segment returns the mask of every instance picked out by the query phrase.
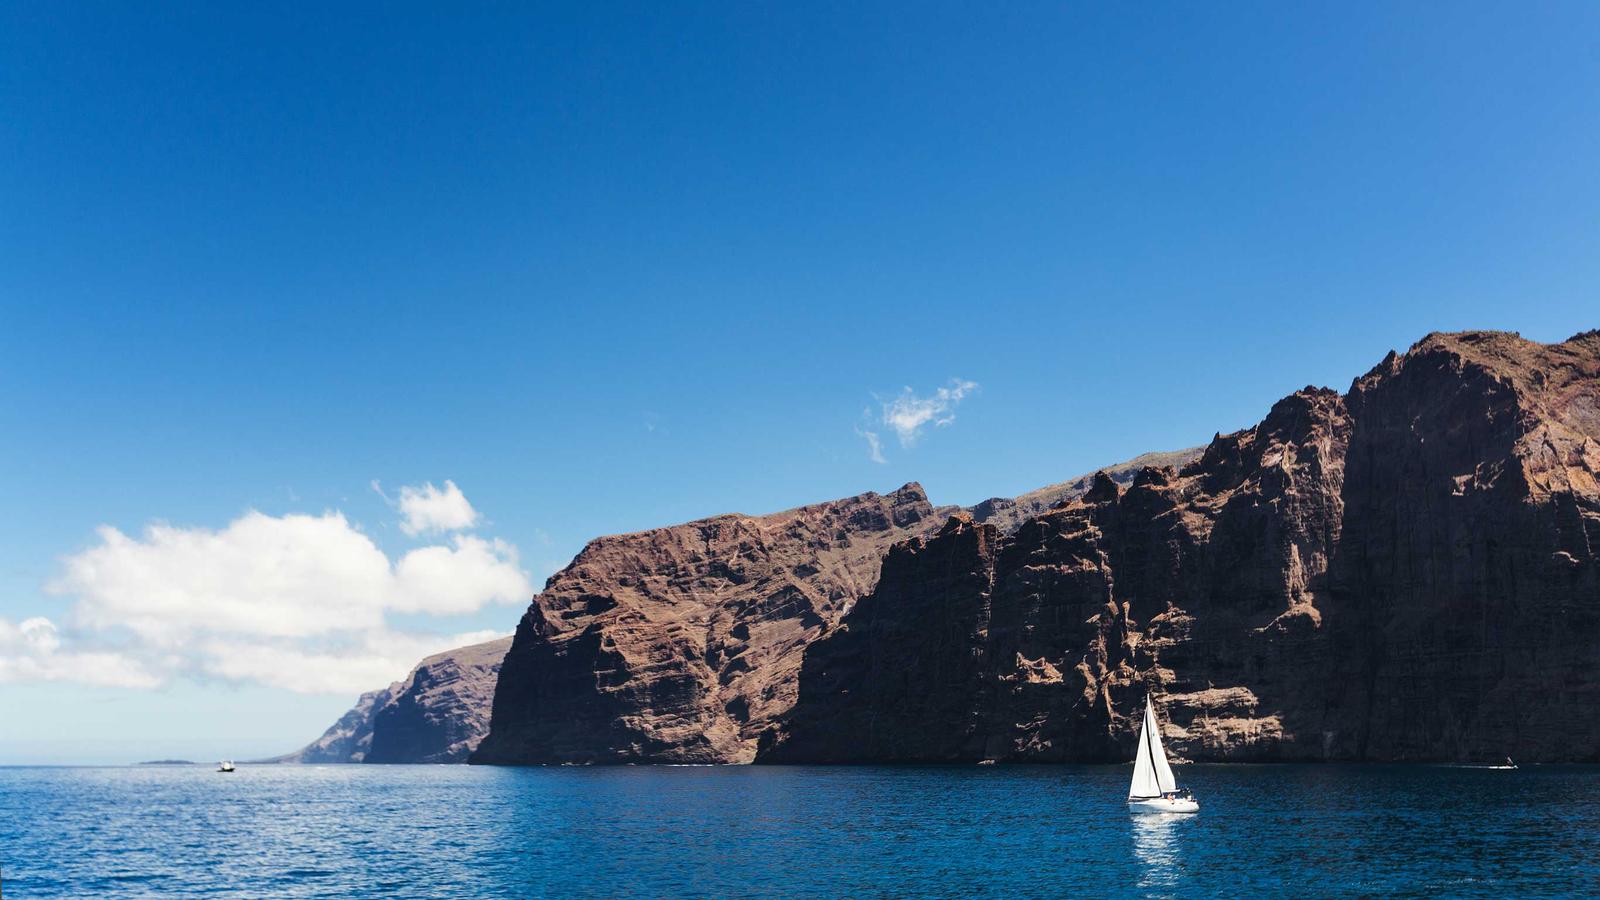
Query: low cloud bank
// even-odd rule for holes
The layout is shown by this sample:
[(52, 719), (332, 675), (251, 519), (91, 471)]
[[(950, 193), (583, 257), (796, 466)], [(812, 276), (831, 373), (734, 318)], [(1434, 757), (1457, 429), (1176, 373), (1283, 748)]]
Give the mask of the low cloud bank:
[(490, 606), (524, 604), (534, 591), (512, 543), (465, 532), (481, 519), (453, 481), (444, 486), (401, 487), (397, 506), (406, 535), (437, 534), (437, 540), (391, 557), (343, 513), (269, 515), (251, 510), (218, 530), (153, 523), (135, 537), (108, 526), (98, 529), (96, 545), (63, 559), (60, 572), (46, 590), (71, 602), (61, 625), (41, 616), (14, 623), (0, 617), (0, 682), (60, 681), (139, 688), (156, 687), (181, 677), (251, 682), (307, 693), (357, 693), (399, 678), (422, 656), (500, 636), (497, 632), (444, 633), (393, 628), (390, 617), (403, 614), (413, 626), (418, 618), (464, 615)]

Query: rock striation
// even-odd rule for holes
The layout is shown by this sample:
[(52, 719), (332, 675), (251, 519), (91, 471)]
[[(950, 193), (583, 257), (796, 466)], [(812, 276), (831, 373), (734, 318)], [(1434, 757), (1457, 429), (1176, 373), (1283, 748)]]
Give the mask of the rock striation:
[(511, 643), (510, 636), (433, 655), (420, 662), (404, 680), (362, 695), (356, 704), (318, 739), (297, 752), (264, 762), (319, 764), (340, 763), (464, 763), (488, 731), (490, 710), (501, 663)]
[(1547, 346), (1502, 333), (1430, 334), (1403, 355), (1392, 354), (1344, 393), (1309, 387), (1277, 403), (1259, 426), (1217, 438), (1183, 466), (1146, 466), (1125, 486), (1101, 474), (1083, 495), (1008, 527), (963, 513), (890, 549), (875, 589), (804, 653), (797, 704), (760, 737), (758, 762), (1122, 760), (1131, 750), (1145, 693), (1157, 694), (1169, 747), (1193, 759), (1596, 760), (1600, 751), (1600, 331)]
[(802, 651), (875, 586), (884, 552), (894, 543), (917, 534), (937, 520), (921, 487), (913, 482), (888, 495), (871, 493), (764, 516), (724, 515), (672, 527), (594, 540), (544, 587), (521, 620), (501, 674), (494, 701), (493, 727), (471, 761), (489, 763), (751, 762), (761, 733), (783, 717), (794, 703)]
[[(596, 582), (644, 580), (653, 574), (642, 567), (663, 565), (657, 554), (617, 552), (617, 546), (669, 539), (680, 530), (712, 527), (736, 533), (728, 523), (799, 522), (798, 527), (763, 531), (764, 553), (785, 560), (792, 575), (831, 598), (818, 604), (796, 634), (784, 636), (769, 628), (763, 634), (774, 643), (770, 652), (728, 654), (729, 678), (740, 683), (724, 701), (740, 705), (735, 695), (747, 689), (758, 695), (749, 703), (763, 723), (793, 702), (798, 666), (785, 664), (772, 671), (772, 684), (765, 683), (769, 666), (762, 661), (763, 675), (741, 679), (736, 673), (772, 655), (793, 661), (792, 652), (822, 633), (810, 616), (821, 615), (829, 622), (876, 580), (882, 554), (894, 540), (927, 530), (961, 507), (931, 508), (918, 485), (909, 485), (889, 497), (887, 517), (881, 516), (883, 499), (871, 494), (766, 517), (729, 516), (595, 542), (610, 549), (591, 555), (582, 576)], [(405, 680), (367, 694), (317, 741), (274, 762), (384, 762), (393, 763), (464, 762), (487, 731), (499, 665), (512, 642), (508, 639), (459, 649), (424, 660)], [(971, 509), (973, 515), (1010, 527), (1021, 521), (1027, 511), (1037, 511), (1084, 493), (1092, 477), (1083, 476), (1014, 498), (993, 498)], [(1185, 461), (1200, 452), (1196, 449), (1149, 455), (1105, 469), (1112, 478), (1130, 480), (1143, 461)], [(719, 602), (738, 604), (737, 594), (783, 589), (783, 582), (740, 575), (745, 581), (722, 586)], [(648, 625), (623, 619), (597, 621), (600, 630), (624, 626), (633, 631), (680, 629), (683, 624), (671, 615), (653, 615)], [(828, 545), (832, 538), (815, 535), (807, 524), (812, 514), (825, 509), (837, 519), (826, 526), (848, 534), (849, 547)], [(710, 757), (724, 762), (748, 758), (751, 751), (744, 740), (740, 750), (725, 760), (718, 751)], [(699, 591), (705, 585), (683, 582), (662, 595)], [(577, 572), (556, 582), (552, 602), (572, 584)], [(669, 569), (689, 558), (674, 550)], [(825, 557), (829, 568), (804, 571)], [(709, 568), (702, 574), (714, 580), (720, 576)], [(595, 664), (610, 666), (597, 654)], [(782, 619), (783, 602), (774, 608)], [(614, 564), (616, 571), (596, 572)], [(649, 607), (650, 596), (637, 601)], [(565, 632), (550, 628), (553, 637)]]
[(262, 763), (311, 764), (338, 764), (363, 762), (371, 747), (374, 717), (378, 709), (387, 704), (401, 686), (401, 682), (395, 682), (386, 687), (361, 694), (356, 704), (314, 741), (297, 751), (282, 756), (256, 761)]
[(426, 660), (404, 681), (371, 695), (297, 758), (305, 760), (461, 761), (496, 763), (1016, 761), (1126, 760), (1146, 692), (1157, 694), (1167, 745), (1181, 757), (1218, 760), (1600, 760), (1600, 331), (1546, 346), (1505, 333), (1433, 334), (1357, 379), (1345, 393), (1310, 386), (1279, 401), (1259, 424), (1188, 451), (1153, 455), (1014, 498), (935, 509), (917, 484), (764, 516), (729, 515), (593, 542), (535, 598), (509, 645), (476, 656), (459, 651)]
[[(1104, 475), (1120, 485), (1128, 485), (1143, 468), (1167, 466), (1181, 467), (1199, 456), (1204, 451), (1202, 446), (1182, 450), (1144, 453), (1134, 458), (1069, 480), (1030, 491), (1014, 498), (994, 497), (964, 509), (975, 521), (993, 523), (1003, 532), (1010, 533), (1030, 518), (1083, 495), (1090, 490), (1097, 475)], [(953, 508), (940, 508), (939, 512), (948, 514), (957, 511)]]
[(388, 701), (377, 708), (373, 720), (371, 748), (363, 761), (371, 763), (464, 763), (489, 731), (491, 709), (500, 667), (513, 639), (508, 637), (460, 648), (423, 659)]

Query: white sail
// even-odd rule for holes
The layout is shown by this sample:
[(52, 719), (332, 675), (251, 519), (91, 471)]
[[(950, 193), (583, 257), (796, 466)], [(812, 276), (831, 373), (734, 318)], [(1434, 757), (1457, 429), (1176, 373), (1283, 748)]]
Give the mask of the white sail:
[(1159, 797), (1162, 793), (1176, 791), (1176, 783), (1160, 739), (1159, 729), (1151, 701), (1148, 696), (1141, 729), (1129, 799)]

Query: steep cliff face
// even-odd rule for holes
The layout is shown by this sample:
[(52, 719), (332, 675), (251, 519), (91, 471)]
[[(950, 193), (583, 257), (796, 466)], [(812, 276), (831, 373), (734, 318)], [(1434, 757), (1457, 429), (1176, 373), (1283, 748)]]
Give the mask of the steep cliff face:
[(759, 753), (767, 757), (784, 734), (797, 731), (810, 741), (803, 757), (822, 761), (956, 759), (972, 756), (972, 742), (982, 740), (987, 664), (984, 652), (998, 527), (974, 523), (970, 513), (953, 515), (936, 535), (895, 545), (884, 560), (881, 580), (871, 596), (857, 605), (830, 637), (806, 652), (800, 673), (800, 703), (788, 721), (775, 723), (760, 736)]
[[(1302, 655), (1283, 648), (1318, 627), (1315, 587), (1337, 538), (1340, 468), (1348, 427), (1342, 400), (1332, 392), (1307, 389), (1281, 402), (1257, 428), (1218, 438), (1184, 470), (1144, 467), (1126, 490), (1104, 475), (1079, 500), (1026, 521), (1010, 536), (965, 517), (954, 517), (937, 536), (891, 550), (879, 587), (807, 654), (795, 714), (763, 743), (763, 759), (835, 761), (890, 759), (1120, 759), (1128, 715), (1137, 712), (1147, 687), (1165, 692), (1167, 713), (1195, 724), (1194, 740), (1238, 747), (1281, 730), (1255, 693), (1302, 676)], [(929, 752), (903, 742), (897, 722), (907, 714), (927, 714), (918, 729), (949, 736)], [(921, 659), (962, 660), (958, 676), (946, 668), (934, 682), (907, 677)], [(906, 602), (908, 596), (936, 605), (932, 611)], [(1292, 667), (1268, 665), (1268, 657), (1295, 661)]]
[(362, 694), (356, 705), (314, 742), (297, 752), (263, 762), (320, 764), (339, 763), (431, 763), (464, 762), (488, 730), (490, 710), (500, 665), (512, 641), (508, 637), (459, 648), (423, 659), (406, 678), (383, 689)]
[(330, 727), (316, 740), (297, 751), (283, 756), (257, 761), (264, 763), (309, 764), (331, 764), (358, 763), (364, 760), (371, 747), (374, 717), (377, 710), (389, 701), (401, 687), (401, 682), (395, 682), (385, 688), (362, 694), (355, 705)]
[[(811, 614), (833, 618), (838, 612), (838, 598), (853, 600), (875, 581), (881, 555), (895, 539), (928, 530), (960, 507), (929, 508), (915, 484), (888, 498), (889, 513), (883, 518), (882, 498), (870, 495), (752, 520), (744, 516), (728, 516), (596, 542), (584, 569), (554, 583), (553, 602), (582, 579), (646, 584), (636, 603), (651, 606), (650, 584), (660, 580), (650, 567), (693, 567), (695, 553), (707, 553), (702, 576), (668, 576), (678, 581), (658, 596), (679, 598), (727, 576), (718, 604), (743, 591), (784, 590), (784, 582), (750, 575), (766, 563), (742, 561), (737, 539), (720, 548), (681, 546), (662, 552), (629, 553), (627, 545), (668, 547), (688, 529), (707, 529), (733, 537), (752, 521), (799, 524), (788, 531), (758, 525), (766, 545), (761, 552), (782, 560), (793, 576), (829, 594)], [(488, 730), (499, 666), (512, 641), (508, 639), (459, 649), (424, 660), (405, 680), (366, 695), (316, 742), (275, 762), (464, 762)], [(693, 679), (715, 674), (719, 685), (692, 689), (722, 693), (722, 677), (736, 684), (723, 702), (733, 704), (734, 716), (748, 702), (753, 721), (766, 722), (793, 702), (797, 668), (782, 662), (768, 680), (768, 656), (791, 659), (793, 653), (821, 632), (807, 614), (803, 627), (792, 633), (768, 624), (753, 649), (740, 653), (725, 648), (727, 667), (694, 668)], [(1088, 475), (1014, 498), (993, 498), (969, 510), (978, 518), (1011, 531), (1030, 514), (1083, 494), (1092, 482)], [(1103, 470), (1122, 483), (1131, 479), (1144, 462), (1189, 460), (1201, 451), (1197, 449), (1151, 454)], [(648, 715), (653, 696), (650, 690), (623, 692), (615, 716)], [(830, 538), (812, 532), (829, 528), (850, 533), (849, 546), (830, 546)], [(612, 677), (620, 677), (603, 653), (589, 658)], [(535, 669), (582, 680), (582, 669)], [(733, 760), (749, 757), (748, 739), (740, 736)], [(682, 624), (669, 615), (650, 619), (663, 627), (679, 628)], [(549, 629), (552, 640), (570, 638), (570, 629)], [(711, 561), (710, 554), (736, 549), (729, 560)], [(708, 756), (722, 762), (727, 740)], [(579, 749), (560, 760), (588, 758)], [(542, 688), (529, 688), (522, 696), (544, 695)], [(752, 677), (739, 674), (759, 666), (763, 672)], [(562, 608), (563, 621), (574, 621), (569, 608)], [(753, 606), (745, 612), (759, 618), (763, 611)], [(580, 735), (573, 747), (586, 747)], [(814, 520), (819, 511), (830, 521)]]
[(760, 734), (793, 706), (802, 650), (874, 586), (887, 547), (931, 525), (932, 508), (919, 485), (910, 484), (885, 497), (872, 493), (765, 516), (725, 515), (673, 527), (595, 540), (536, 597), (520, 624), (502, 670), (494, 702), (492, 731), (472, 758), (477, 763), (750, 762)]
[(1550, 347), (1499, 334), (1432, 335), (1403, 357), (1392, 356), (1355, 384), (1348, 399), (1356, 422), (1347, 463), (1345, 535), (1333, 565), (1338, 665), (1330, 681), (1328, 739), (1339, 755), (1389, 759), (1488, 758), (1516, 748), (1520, 759), (1600, 759), (1600, 523), (1600, 333), (1591, 332)]
[(371, 749), (363, 761), (373, 763), (464, 763), (487, 733), (497, 677), (512, 640), (508, 637), (432, 656), (420, 662), (388, 702), (378, 707), (373, 722)]
[(1534, 761), (1600, 757), (1600, 651), (1596, 548), (1600, 545), (1600, 335), (1589, 333), (1550, 347), (1503, 334), (1430, 335), (1404, 356), (1392, 356), (1344, 394), (1309, 388), (1281, 401), (1256, 428), (1218, 438), (1183, 468), (1145, 467), (1126, 489), (1104, 476), (1081, 498), (1023, 522), (1013, 534), (958, 516), (935, 535), (891, 550), (879, 586), (806, 653), (797, 706), (761, 740), (762, 761), (1125, 759), (1145, 692), (1157, 693), (1171, 746), (1194, 759), (1472, 759), (1514, 754)]

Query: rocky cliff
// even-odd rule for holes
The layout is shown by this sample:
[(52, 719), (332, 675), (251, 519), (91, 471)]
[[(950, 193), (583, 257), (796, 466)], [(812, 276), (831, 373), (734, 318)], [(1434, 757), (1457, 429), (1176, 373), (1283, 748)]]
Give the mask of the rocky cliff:
[(523, 619), (495, 687), (483, 659), (464, 667), (437, 656), (385, 691), (375, 692), (298, 758), (460, 760), (484, 729), (483, 711), (494, 703), (493, 726), (473, 761), (511, 763), (1126, 759), (1144, 693), (1156, 693), (1174, 751), (1194, 759), (1600, 759), (1600, 565), (1600, 332), (1551, 346), (1500, 333), (1436, 334), (1385, 360), (1344, 393), (1309, 387), (1278, 402), (1258, 425), (1190, 451), (1154, 455), (1011, 499), (933, 509), (917, 485), (758, 517), (733, 515), (594, 541), (538, 596)]
[(425, 658), (374, 715), (370, 750), (363, 761), (373, 763), (464, 763), (488, 732), (496, 681), (512, 639), (508, 637), (457, 649)]
[[(841, 601), (853, 600), (875, 581), (883, 553), (894, 540), (927, 530), (961, 507), (929, 508), (919, 486), (909, 485), (890, 497), (888, 518), (881, 517), (883, 499), (871, 494), (757, 519), (735, 515), (598, 541), (586, 564), (581, 577), (596, 583), (645, 581), (661, 574), (662, 558), (654, 552), (630, 553), (615, 548), (662, 540), (670, 543), (679, 532), (751, 522), (800, 522), (797, 528), (764, 528), (762, 554), (783, 562), (795, 577), (838, 597), (821, 603), (819, 613), (834, 621)], [(424, 660), (405, 680), (367, 694), (316, 742), (276, 762), (463, 762), (487, 731), (499, 665), (512, 641), (508, 639), (459, 649)], [(740, 680), (734, 696), (747, 689), (758, 695), (752, 705), (763, 722), (792, 702), (798, 670), (796, 651), (822, 632), (808, 617), (797, 633), (786, 637), (771, 631), (772, 651), (728, 655), (731, 674), (772, 654), (787, 661), (774, 669), (763, 662), (761, 676)], [(1012, 529), (1029, 514), (1083, 494), (1092, 482), (1087, 475), (1011, 498), (992, 498), (971, 509), (973, 515)], [(722, 586), (718, 603), (771, 603), (756, 596), (763, 590), (783, 590), (783, 581), (748, 577), (748, 564), (740, 563), (743, 581)], [(1104, 469), (1111, 477), (1126, 483), (1147, 462), (1184, 462), (1201, 452), (1196, 449), (1150, 454)], [(598, 622), (601, 629), (628, 627), (640, 642), (666, 640), (666, 636), (637, 637), (648, 629), (679, 630), (683, 624), (671, 615), (654, 615), (648, 625), (622, 617)], [(662, 595), (698, 592), (727, 566), (728, 560), (708, 561), (698, 580), (682, 581)], [(834, 518), (822, 526), (850, 533), (849, 547), (835, 547), (806, 522), (821, 509)], [(667, 569), (692, 566), (693, 550), (670, 552)], [(557, 577), (552, 601), (571, 590), (577, 571)], [(749, 757), (748, 740), (729, 758), (711, 754), (719, 762)], [(815, 557), (827, 559), (829, 568), (807, 573)], [(551, 639), (560, 640), (566, 631), (550, 628)], [(735, 559), (744, 551), (730, 543), (722, 551), (733, 549)], [(636, 600), (648, 607), (654, 602), (648, 594)], [(596, 664), (610, 666), (603, 656), (594, 656)], [(695, 678), (711, 672), (696, 669)]]
[(1087, 493), (1098, 475), (1104, 475), (1120, 485), (1128, 485), (1143, 468), (1168, 466), (1181, 467), (1199, 456), (1205, 448), (1195, 447), (1183, 450), (1144, 453), (1132, 459), (1069, 480), (1030, 491), (1014, 498), (997, 497), (986, 500), (964, 510), (956, 508), (941, 508), (936, 511), (948, 515), (960, 511), (968, 512), (975, 521), (994, 524), (1003, 532), (1012, 532), (1030, 518)]
[(796, 706), (760, 738), (761, 761), (1038, 760), (1126, 759), (1145, 692), (1156, 693), (1168, 741), (1179, 754), (1206, 759), (1494, 759), (1509, 754), (1532, 761), (1600, 759), (1600, 488), (1600, 333), (1590, 332), (1551, 346), (1500, 333), (1431, 334), (1404, 355), (1392, 354), (1344, 394), (1310, 387), (1280, 401), (1257, 427), (1216, 439), (1183, 467), (1145, 467), (1126, 488), (1103, 476), (1081, 497), (1007, 528), (963, 514), (890, 550), (877, 586), (805, 653)]
[(794, 701), (802, 650), (876, 584), (882, 556), (889, 546), (929, 527), (934, 512), (920, 486), (909, 484), (886, 496), (871, 493), (765, 516), (725, 515), (677, 526), (594, 540), (536, 597), (521, 622), (503, 668), (494, 700), (493, 729), (472, 759), (476, 763), (750, 762), (760, 734), (787, 713)]
[(374, 717), (378, 709), (387, 704), (401, 686), (401, 682), (395, 682), (387, 687), (362, 694), (356, 704), (314, 741), (297, 751), (277, 757), (254, 761), (264, 763), (319, 764), (359, 763), (364, 760), (371, 747)]
[(508, 637), (440, 653), (422, 660), (404, 680), (362, 695), (356, 705), (314, 742), (298, 751), (266, 762), (299, 763), (463, 763), (488, 731), (490, 710), (500, 665), (513, 639)]

